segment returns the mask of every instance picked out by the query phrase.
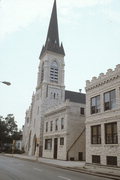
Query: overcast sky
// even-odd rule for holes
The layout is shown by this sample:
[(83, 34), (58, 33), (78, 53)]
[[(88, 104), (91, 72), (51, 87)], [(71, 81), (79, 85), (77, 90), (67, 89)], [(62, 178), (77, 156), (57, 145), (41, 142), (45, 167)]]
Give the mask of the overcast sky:
[[(50, 18), (52, 8), (54, 0), (0, 0), (0, 81), (9, 81), (13, 84), (9, 87), (3, 84), (0, 84), (0, 115), (5, 116), (12, 113), (14, 114), (20, 129), (24, 123), (25, 112), (28, 108), (31, 102), (31, 96), (36, 87), (38, 67), (39, 63), (39, 56), (42, 46), (45, 42)], [(63, 43), (66, 54), (65, 59), (65, 85), (67, 90), (78, 91), (82, 88), (82, 92), (85, 92), (85, 84), (86, 80), (91, 80), (93, 76), (98, 76), (101, 72), (105, 73), (110, 68), (114, 69), (116, 65), (120, 63), (120, 0), (57, 0), (58, 16), (59, 29), (60, 39)]]

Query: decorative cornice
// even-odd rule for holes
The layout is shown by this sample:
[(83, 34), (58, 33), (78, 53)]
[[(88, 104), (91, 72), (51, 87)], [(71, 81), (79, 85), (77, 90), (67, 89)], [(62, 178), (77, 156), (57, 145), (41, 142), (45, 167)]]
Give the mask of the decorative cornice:
[(113, 81), (118, 79), (119, 77), (120, 79), (120, 64), (118, 64), (114, 70), (110, 69), (108, 69), (106, 74), (102, 73), (101, 72), (98, 78), (97, 77), (93, 77), (91, 81), (89, 80), (86, 81), (86, 91), (88, 91), (95, 88), (99, 87), (105, 84)]

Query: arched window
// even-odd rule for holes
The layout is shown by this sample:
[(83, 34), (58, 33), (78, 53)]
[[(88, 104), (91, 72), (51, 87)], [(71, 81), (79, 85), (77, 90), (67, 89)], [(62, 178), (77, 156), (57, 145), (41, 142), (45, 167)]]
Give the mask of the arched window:
[(58, 80), (58, 65), (56, 61), (55, 61), (51, 64), (50, 71), (50, 81), (52, 82), (56, 82), (57, 84)]
[(41, 82), (43, 82), (44, 76), (44, 62), (42, 65), (41, 78)]

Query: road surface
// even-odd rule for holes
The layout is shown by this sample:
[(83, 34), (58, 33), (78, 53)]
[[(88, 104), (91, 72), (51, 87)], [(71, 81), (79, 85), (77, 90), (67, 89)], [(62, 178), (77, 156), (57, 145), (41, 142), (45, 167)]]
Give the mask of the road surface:
[(0, 156), (0, 180), (109, 180), (106, 178), (100, 177), (84, 174), (77, 172), (66, 170), (59, 168), (51, 167), (53, 166), (43, 164), (39, 162), (35, 162), (23, 160), (2, 156)]

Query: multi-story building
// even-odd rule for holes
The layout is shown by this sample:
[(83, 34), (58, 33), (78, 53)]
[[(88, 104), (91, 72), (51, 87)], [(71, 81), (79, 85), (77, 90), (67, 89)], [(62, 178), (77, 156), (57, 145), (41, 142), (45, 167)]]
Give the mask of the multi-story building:
[(44, 144), (43, 149), (43, 157), (50, 158), (66, 160), (85, 160), (85, 95), (83, 94), (69, 91), (65, 91), (65, 101), (61, 104), (47, 111), (46, 110), (45, 116), (44, 127), (43, 140)]
[(120, 65), (119, 66), (118, 64), (114, 70), (110, 69), (109, 68), (106, 74), (101, 73), (98, 78), (93, 76), (92, 81), (86, 81), (86, 162), (89, 163), (94, 163), (104, 165), (111, 165), (120, 166)]
[[(65, 91), (64, 78), (64, 65), (65, 67), (64, 58), (65, 54), (62, 42), (60, 46), (59, 40), (58, 25), (57, 17), (56, 0), (55, 0), (51, 16), (48, 32), (45, 44), (42, 49), (40, 56), (40, 62), (38, 70), (38, 74), (37, 85), (36, 90), (32, 97), (32, 102), (30, 106), (29, 110), (27, 110), (23, 135), (23, 142), (25, 151), (30, 155), (37, 155), (51, 158), (68, 159), (71, 157), (73, 159), (78, 159), (78, 151), (80, 157), (84, 159), (85, 155), (85, 131), (84, 133), (85, 125), (85, 115), (80, 113), (84, 113), (85, 105), (85, 94), (81, 93), (73, 92), (69, 91)], [(74, 148), (77, 154), (72, 152)]]

